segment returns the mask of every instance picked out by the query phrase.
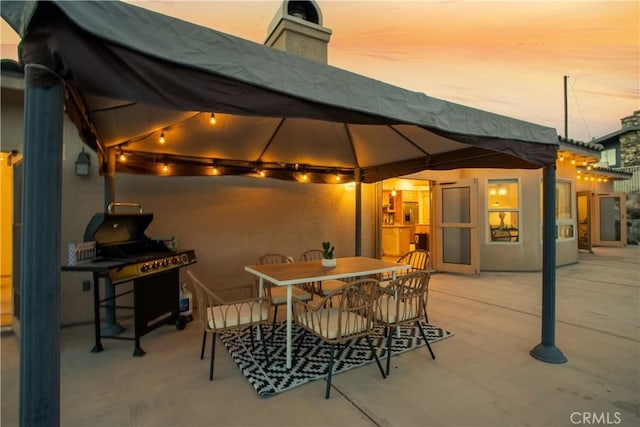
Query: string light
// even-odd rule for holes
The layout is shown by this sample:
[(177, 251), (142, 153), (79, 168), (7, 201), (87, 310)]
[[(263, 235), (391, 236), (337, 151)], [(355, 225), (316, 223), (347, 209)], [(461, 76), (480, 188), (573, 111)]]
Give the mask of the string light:
[(165, 163), (163, 166), (162, 171), (165, 172), (165, 173), (169, 171), (169, 168), (167, 164)]
[(162, 130), (160, 135), (159, 142), (160, 144), (164, 144), (166, 141), (165, 137), (164, 130)]
[(308, 180), (308, 176), (306, 172), (305, 171), (302, 175), (302, 179), (303, 181), (307, 181)]
[(335, 177), (336, 182), (338, 182), (342, 179), (341, 178), (339, 174), (336, 174)]
[(261, 169), (258, 173), (260, 177), (264, 177), (266, 176), (266, 172), (265, 171)]
[(122, 162), (126, 162), (126, 156), (125, 154), (121, 152), (119, 156), (119, 160)]
[(214, 165), (212, 169), (213, 176), (214, 175), (218, 175), (219, 172), (217, 167)]
[(210, 124), (212, 124), (212, 125), (216, 124), (216, 121), (215, 114), (212, 112), (210, 116)]

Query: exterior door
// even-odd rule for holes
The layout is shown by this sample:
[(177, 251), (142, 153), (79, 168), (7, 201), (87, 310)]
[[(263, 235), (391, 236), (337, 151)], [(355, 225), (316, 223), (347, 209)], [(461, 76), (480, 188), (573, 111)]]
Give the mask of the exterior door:
[(578, 228), (578, 245), (579, 249), (586, 250), (592, 252), (592, 195), (589, 191), (577, 192), (577, 206)]
[(434, 266), (438, 271), (475, 274), (479, 274), (479, 245), (477, 221), (477, 179), (448, 182), (436, 183), (435, 188), (435, 255)]
[(624, 193), (608, 193), (604, 194), (595, 194), (595, 227), (594, 245), (601, 246), (624, 246), (626, 243), (626, 197)]
[(13, 214), (12, 210), (13, 202), (13, 171), (11, 165), (11, 154), (6, 152), (0, 152), (0, 235), (3, 237), (0, 240), (0, 327), (11, 327), (12, 319), (12, 251), (12, 222)]

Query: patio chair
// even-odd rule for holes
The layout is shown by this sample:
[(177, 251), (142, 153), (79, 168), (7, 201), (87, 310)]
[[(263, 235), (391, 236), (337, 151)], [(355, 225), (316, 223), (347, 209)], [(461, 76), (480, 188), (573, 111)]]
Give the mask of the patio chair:
[(424, 306), (422, 302), (426, 297), (430, 276), (429, 271), (416, 271), (397, 278), (387, 286), (381, 289), (379, 295), (374, 304), (374, 321), (385, 327), (387, 338), (387, 352), (386, 375), (389, 375), (392, 344), (392, 328), (397, 330), (402, 325), (415, 323), (419, 329), (432, 358), (436, 359), (420, 322), (423, 316)]
[[(335, 290), (343, 287), (346, 283), (345, 281), (334, 279), (330, 279), (311, 284), (311, 288), (313, 292), (322, 297), (326, 296)], [(312, 249), (304, 252), (303, 253), (300, 258), (301, 261), (308, 261), (321, 260), (323, 257), (323, 250), (319, 249)]]
[[(429, 271), (430, 267), (430, 252), (420, 249), (416, 249), (403, 254), (396, 262), (400, 264), (406, 264), (411, 266), (409, 269), (398, 272), (396, 277), (400, 277), (402, 275), (424, 270)], [(427, 299), (427, 295), (426, 293), (422, 303), (426, 323), (428, 324)], [(391, 276), (387, 275), (381, 282), (381, 287), (385, 287), (391, 282)]]
[[(187, 270), (188, 283), (196, 298), (198, 318), (204, 329), (200, 358), (202, 360), (204, 356), (207, 333), (212, 333), (211, 355), (209, 379), (213, 380), (215, 352), (215, 343), (217, 334), (226, 331), (249, 328), (252, 346), (255, 350), (253, 327), (257, 325), (260, 331), (266, 366), (270, 365), (267, 349), (261, 325), (269, 323), (270, 305), (268, 295), (261, 298), (255, 297), (225, 301), (220, 294), (233, 290), (237, 292), (242, 287), (230, 288), (213, 291), (203, 284), (191, 271)], [(252, 285), (247, 285), (250, 291), (255, 291)]]
[[(271, 340), (273, 340), (277, 318), (278, 307), (281, 305), (286, 305), (287, 299), (287, 288), (284, 286), (272, 286), (272, 284), (267, 282), (264, 287), (270, 287), (270, 293), (271, 303), (274, 308), (274, 314), (272, 324), (272, 331)], [(270, 253), (264, 255), (259, 258), (259, 264), (273, 264), (290, 263), (293, 261), (290, 258), (284, 255), (275, 253)], [(313, 296), (311, 291), (309, 289), (298, 286), (292, 286), (292, 296), (305, 301), (312, 300)]]
[(365, 337), (383, 378), (386, 378), (383, 368), (373, 346), (370, 336), (373, 325), (373, 304), (377, 297), (379, 288), (378, 281), (374, 279), (361, 279), (347, 284), (324, 297), (318, 305), (294, 298), (294, 322), (305, 330), (298, 339), (298, 344), (294, 356), (298, 353), (300, 345), (308, 332), (319, 338), (330, 345), (330, 357), (326, 375), (326, 384), (325, 398), (329, 399), (333, 368), (334, 354), (336, 344), (342, 344), (360, 337)]

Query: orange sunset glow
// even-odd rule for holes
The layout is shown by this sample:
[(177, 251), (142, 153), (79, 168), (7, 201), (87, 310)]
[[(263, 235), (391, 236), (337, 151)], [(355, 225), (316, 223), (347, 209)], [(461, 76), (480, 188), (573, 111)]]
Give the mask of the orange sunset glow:
[[(438, 98), (556, 128), (560, 135), (564, 135), (564, 103), (563, 76), (568, 75), (568, 138), (587, 141), (620, 129), (620, 119), (640, 109), (640, 3), (636, 1), (493, 1), (326, 1), (318, 0), (323, 16), (323, 26), (332, 30), (328, 59), (331, 65)], [(279, 5), (280, 1), (130, 1), (139, 6), (260, 43), (266, 38), (268, 26)], [(2, 58), (17, 58), (17, 35), (2, 21)]]

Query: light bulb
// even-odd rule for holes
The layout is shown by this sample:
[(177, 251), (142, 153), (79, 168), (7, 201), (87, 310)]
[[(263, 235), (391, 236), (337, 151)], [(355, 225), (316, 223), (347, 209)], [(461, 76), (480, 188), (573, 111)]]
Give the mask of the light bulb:
[(212, 171), (213, 175), (218, 175), (219, 172), (217, 167), (215, 166), (213, 166), (213, 170)]
[(210, 124), (212, 124), (212, 125), (216, 123), (215, 113), (214, 115), (213, 111), (210, 116)]
[(338, 183), (341, 179), (340, 175), (338, 174), (336, 174), (335, 179)]
[(165, 138), (164, 131), (162, 131), (160, 136), (159, 141), (160, 144), (164, 144), (166, 142)]
[(119, 156), (119, 160), (122, 162), (126, 162), (126, 155), (123, 153), (122, 152)]
[(164, 164), (162, 169), (164, 173), (165, 172), (168, 172), (169, 170), (169, 168), (167, 164)]

